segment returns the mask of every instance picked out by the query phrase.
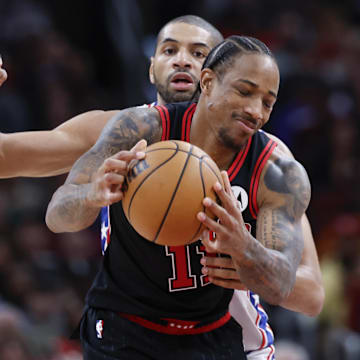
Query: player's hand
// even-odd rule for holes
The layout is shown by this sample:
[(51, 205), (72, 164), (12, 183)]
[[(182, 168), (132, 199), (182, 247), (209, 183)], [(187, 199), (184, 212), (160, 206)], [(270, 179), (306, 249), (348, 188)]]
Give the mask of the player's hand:
[(6, 70), (2, 68), (3, 63), (1, 55), (0, 56), (0, 86), (6, 81), (8, 76)]
[[(202, 242), (205, 247), (207, 252), (212, 253), (216, 253), (227, 254), (237, 259), (241, 258), (246, 248), (250, 234), (245, 226), (238, 201), (232, 191), (229, 179), (226, 172), (222, 170), (222, 175), (224, 183), (224, 187), (219, 183), (214, 184), (214, 190), (218, 196), (222, 205), (218, 204), (210, 198), (204, 198), (203, 204), (219, 221), (213, 220), (203, 212), (199, 212), (197, 216), (198, 220), (204, 224), (208, 230), (205, 230), (202, 236)], [(210, 239), (206, 232), (209, 230), (216, 234), (215, 239)]]
[(208, 276), (209, 281), (214, 284), (222, 287), (240, 290), (248, 290), (243, 283), (242, 283), (231, 258), (229, 257), (209, 256), (205, 256), (200, 261), (203, 266), (202, 271), (203, 274)]
[(88, 202), (90, 206), (99, 207), (110, 205), (119, 201), (123, 198), (123, 189), (124, 181), (128, 171), (130, 162), (134, 160), (139, 160), (144, 158), (147, 144), (145, 140), (140, 140), (131, 150), (125, 151), (121, 151), (105, 160), (102, 165), (92, 177), (91, 188), (88, 194)]

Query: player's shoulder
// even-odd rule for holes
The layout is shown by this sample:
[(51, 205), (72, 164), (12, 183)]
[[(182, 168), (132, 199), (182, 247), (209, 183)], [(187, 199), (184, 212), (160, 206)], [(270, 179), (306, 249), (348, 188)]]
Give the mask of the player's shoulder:
[(284, 176), (287, 178), (288, 177), (303, 179), (304, 183), (308, 183), (308, 178), (307, 173), (303, 165), (298, 161), (295, 158), (288, 147), (284, 142), (274, 135), (268, 132), (262, 131), (266, 136), (277, 143), (277, 145), (272, 153), (269, 158), (263, 172), (263, 176), (269, 178), (278, 179)]
[(303, 165), (298, 161), (295, 158), (286, 144), (277, 137), (269, 133), (265, 133), (269, 138), (277, 143), (277, 145), (272, 153), (269, 158), (268, 164), (268, 168), (274, 167), (276, 173), (282, 173), (284, 174), (288, 172), (291, 167), (295, 171), (296, 169), (301, 172), (305, 171)]
[(267, 187), (273, 191), (281, 193), (294, 193), (298, 191), (304, 194), (310, 194), (310, 183), (307, 172), (303, 165), (298, 161), (296, 160), (286, 146), (285, 149), (280, 145), (275, 148), (267, 161), (261, 176), (261, 182), (267, 183)]
[(272, 140), (276, 142), (277, 146), (275, 152), (275, 154), (278, 153), (278, 155), (282, 155), (287, 156), (291, 158), (295, 158), (294, 157), (292, 153), (286, 144), (280, 139), (276, 136), (268, 132), (262, 131), (262, 132)]
[[(282, 151), (282, 149), (277, 147), (273, 151), (265, 165), (260, 178), (258, 194), (257, 199), (260, 204), (283, 204), (284, 200), (287, 202), (289, 198), (298, 199), (298, 208), (305, 210), (309, 204), (311, 193), (311, 187), (307, 172), (303, 165), (287, 152)], [(303, 212), (299, 212), (299, 217)]]

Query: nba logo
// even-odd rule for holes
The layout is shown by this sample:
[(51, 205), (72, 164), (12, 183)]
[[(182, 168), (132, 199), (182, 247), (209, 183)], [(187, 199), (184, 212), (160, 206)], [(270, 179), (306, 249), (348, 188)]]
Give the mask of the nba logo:
[(102, 320), (97, 320), (96, 323), (96, 330), (97, 338), (101, 339), (103, 336), (103, 327), (104, 321)]

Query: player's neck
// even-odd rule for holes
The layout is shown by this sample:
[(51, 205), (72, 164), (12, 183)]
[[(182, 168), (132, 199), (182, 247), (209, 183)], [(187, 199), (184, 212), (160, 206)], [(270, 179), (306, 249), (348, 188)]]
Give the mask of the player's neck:
[(157, 99), (156, 104), (159, 105), (166, 105), (167, 103), (167, 101), (166, 103), (162, 97), (161, 97), (159, 93), (157, 93)]
[(232, 163), (235, 156), (237, 152), (230, 148), (224, 145), (212, 128), (208, 124), (208, 119), (203, 118), (206, 117), (200, 109), (198, 106), (194, 114), (190, 132), (190, 143), (191, 143), (199, 147), (207, 153), (216, 163), (221, 170), (227, 170)]

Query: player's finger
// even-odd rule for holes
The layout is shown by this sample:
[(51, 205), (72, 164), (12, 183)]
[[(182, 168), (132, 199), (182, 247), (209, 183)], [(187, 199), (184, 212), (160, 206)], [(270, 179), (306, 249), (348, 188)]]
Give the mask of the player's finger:
[[(222, 225), (220, 225), (220, 223), (214, 220), (208, 216), (203, 212), (199, 212), (197, 215), (197, 219), (204, 224), (208, 231), (209, 229), (217, 234), (217, 237), (222, 231)], [(216, 215), (214, 210), (211, 207), (212, 212)]]
[(114, 191), (116, 192), (111, 191), (110, 193), (110, 190), (107, 194), (106, 198), (108, 205), (110, 205), (120, 201), (123, 197), (123, 193), (120, 191)]
[(124, 176), (120, 174), (113, 172), (109, 172), (104, 175), (104, 180), (106, 184), (122, 185), (124, 181)]
[(147, 141), (144, 139), (140, 139), (142, 140), (138, 141), (130, 151), (137, 152), (145, 152), (146, 150), (147, 145)]
[(226, 193), (230, 195), (232, 198), (236, 200), (236, 198), (232, 190), (230, 182), (228, 175), (226, 171), (221, 171), (221, 175), (224, 183), (224, 188)]
[(145, 152), (143, 151), (136, 151), (128, 150), (124, 150), (122, 151), (121, 151), (112, 156), (111, 158), (119, 160), (125, 161), (128, 163), (133, 160), (140, 160), (144, 158), (145, 156)]
[(219, 243), (220, 242), (207, 239), (206, 239), (201, 240), (202, 244), (204, 247), (206, 252), (209, 253), (218, 253), (222, 252), (219, 249)]
[(112, 157), (110, 157), (103, 162), (102, 168), (105, 173), (110, 172), (114, 172), (125, 175), (127, 171), (128, 167), (128, 163), (126, 161), (117, 159)]
[[(224, 209), (226, 209), (226, 212), (232, 216), (236, 217), (239, 210), (238, 206), (238, 202), (232, 191), (231, 186), (229, 180), (227, 176), (223, 176), (224, 182), (224, 186), (223, 188), (219, 182), (215, 183), (213, 188), (216, 193), (218, 196)], [(219, 219), (221, 220), (220, 216)]]
[(202, 269), (202, 273), (209, 276), (218, 278), (226, 280), (236, 280), (240, 281), (239, 276), (236, 271), (228, 269), (217, 268), (207, 267), (203, 267)]
[(229, 257), (222, 256), (210, 257), (209, 257), (206, 256), (201, 259), (201, 264), (205, 266), (213, 267), (224, 268), (230, 269), (235, 271), (235, 267), (234, 267), (232, 259)]
[[(232, 219), (231, 219), (229, 214), (225, 209), (223, 206), (221, 206), (210, 198), (206, 197), (203, 201), (203, 204), (206, 208), (206, 210), (210, 211), (220, 222), (222, 225), (227, 226), (231, 226), (232, 224)], [(197, 219), (205, 224), (208, 224), (203, 222), (202, 220), (200, 220), (204, 217), (202, 215)], [(202, 212), (207, 218), (209, 218), (206, 214)], [(212, 228), (209, 227), (211, 230), (216, 231)], [(218, 182), (217, 185), (221, 186)], [(206, 220), (208, 219), (203, 219)]]

